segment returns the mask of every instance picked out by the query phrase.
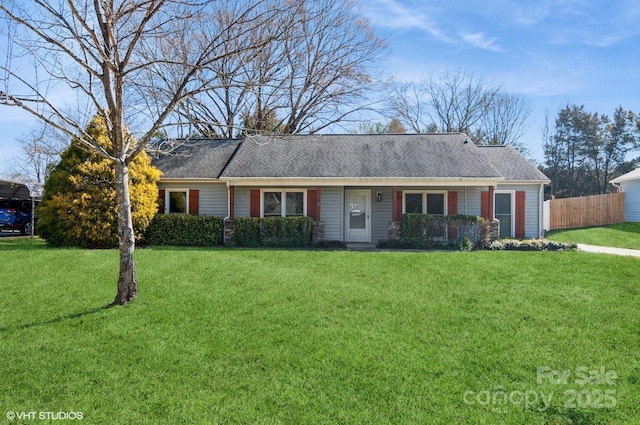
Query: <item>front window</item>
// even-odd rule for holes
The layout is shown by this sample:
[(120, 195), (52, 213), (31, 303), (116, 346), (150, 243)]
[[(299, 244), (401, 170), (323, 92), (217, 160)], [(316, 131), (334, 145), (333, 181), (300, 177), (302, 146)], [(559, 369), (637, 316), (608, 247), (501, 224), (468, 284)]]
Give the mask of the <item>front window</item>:
[(305, 191), (281, 190), (264, 190), (262, 198), (262, 216), (267, 217), (280, 216), (284, 217), (297, 216), (303, 216), (306, 214), (305, 203)]
[(177, 190), (173, 191), (168, 191), (167, 195), (168, 199), (167, 206), (168, 204), (168, 209), (167, 213), (186, 214), (188, 213), (188, 208), (187, 204), (188, 194), (186, 190)]
[(263, 192), (263, 203), (264, 201), (263, 215), (264, 217), (277, 216), (282, 216), (282, 199), (281, 192)]
[(419, 193), (406, 193), (405, 196), (405, 213), (423, 213), (423, 194)]
[(286, 192), (286, 216), (304, 216), (304, 192)]
[(426, 210), (427, 214), (432, 215), (445, 215), (445, 202), (443, 193), (426, 193)]
[(409, 192), (404, 192), (404, 213), (423, 213), (431, 215), (446, 215), (446, 192), (428, 192), (424, 191), (418, 192), (413, 191)]

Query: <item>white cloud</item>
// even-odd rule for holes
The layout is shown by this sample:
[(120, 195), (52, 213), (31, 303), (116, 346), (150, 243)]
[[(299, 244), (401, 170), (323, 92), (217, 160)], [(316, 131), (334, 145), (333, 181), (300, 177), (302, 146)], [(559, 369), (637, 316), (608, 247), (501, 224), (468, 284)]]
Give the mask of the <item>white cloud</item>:
[(476, 33), (464, 33), (460, 35), (464, 41), (470, 44), (475, 47), (496, 52), (503, 50), (495, 43), (496, 38), (487, 38), (483, 32), (478, 32)]
[(379, 0), (375, 2), (367, 2), (363, 10), (369, 19), (377, 26), (386, 28), (404, 30), (412, 30), (416, 29), (422, 31), (443, 42), (452, 43), (453, 41), (433, 20), (429, 15), (415, 8), (411, 8), (395, 0)]
[(591, 46), (598, 47), (602, 48), (611, 46), (630, 38), (632, 38), (640, 34), (640, 28), (635, 29), (607, 34), (594, 35), (590, 34), (585, 34), (582, 43)]

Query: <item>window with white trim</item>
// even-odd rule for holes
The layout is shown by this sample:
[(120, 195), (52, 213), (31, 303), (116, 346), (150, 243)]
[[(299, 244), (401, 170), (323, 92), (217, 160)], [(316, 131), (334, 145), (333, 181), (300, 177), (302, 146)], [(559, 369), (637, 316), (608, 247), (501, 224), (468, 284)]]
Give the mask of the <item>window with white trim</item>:
[(263, 189), (261, 199), (261, 217), (277, 217), (306, 216), (306, 190), (290, 190), (268, 189)]
[(188, 200), (189, 198), (188, 189), (167, 189), (165, 202), (167, 214), (188, 214)]
[(432, 215), (447, 215), (447, 191), (403, 191), (403, 213), (422, 213)]

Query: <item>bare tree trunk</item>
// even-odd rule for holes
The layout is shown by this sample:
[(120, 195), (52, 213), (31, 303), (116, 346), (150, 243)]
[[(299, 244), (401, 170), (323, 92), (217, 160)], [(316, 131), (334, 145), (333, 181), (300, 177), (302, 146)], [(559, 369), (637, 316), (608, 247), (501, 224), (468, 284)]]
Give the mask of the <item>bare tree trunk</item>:
[(115, 162), (116, 174), (116, 188), (118, 208), (118, 229), (120, 262), (117, 294), (111, 306), (126, 304), (134, 299), (137, 293), (137, 283), (135, 275), (135, 264), (133, 256), (135, 247), (135, 239), (132, 221), (130, 196), (129, 189), (129, 173), (128, 166), (124, 160), (120, 160)]

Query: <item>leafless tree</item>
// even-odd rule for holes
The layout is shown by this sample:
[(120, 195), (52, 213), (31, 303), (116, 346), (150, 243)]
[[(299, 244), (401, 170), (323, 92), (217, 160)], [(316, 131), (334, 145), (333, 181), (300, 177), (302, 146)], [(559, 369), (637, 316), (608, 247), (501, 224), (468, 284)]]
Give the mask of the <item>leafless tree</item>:
[(496, 84), (483, 78), (461, 70), (448, 71), (440, 76), (431, 76), (420, 83), (395, 81), (390, 83), (391, 94), (388, 103), (389, 114), (398, 117), (406, 127), (416, 132), (466, 132), (477, 144), (508, 144), (525, 151), (525, 146), (517, 142), (526, 129), (526, 123), (531, 111), (531, 106), (527, 99), (517, 95), (506, 93)]
[(498, 92), (495, 96), (491, 106), (486, 112), (478, 124), (478, 129), (473, 136), (477, 143), (485, 145), (509, 145), (524, 148), (519, 141), (527, 128), (526, 124), (531, 112), (531, 104), (526, 98), (512, 94)]
[(450, 71), (439, 77), (431, 76), (425, 83), (425, 90), (429, 97), (430, 108), (428, 114), (432, 121), (440, 131), (449, 132), (464, 132), (469, 133), (474, 126), (479, 123), (491, 108), (495, 98), (499, 91), (498, 87), (481, 77), (477, 77), (460, 70)]
[[(48, 78), (41, 80), (35, 74), (18, 68), (18, 61), (8, 61), (1, 68), (4, 74), (3, 89), (0, 93), (0, 103), (22, 108), (68, 136), (75, 137), (87, 148), (112, 161), (116, 178), (120, 263), (117, 294), (112, 305), (128, 303), (137, 295), (137, 284), (133, 254), (135, 245), (129, 191), (129, 164), (167, 123), (167, 119), (177, 107), (212, 83), (205, 71), (229, 54), (259, 48), (265, 40), (244, 38), (259, 23), (285, 12), (293, 0), (266, 3), (261, 1), (149, 0), (136, 1), (128, 0), (35, 0), (28, 2), (20, 0), (0, 0), (0, 19), (15, 26), (6, 56), (34, 59), (41, 76), (44, 72)], [(105, 151), (85, 130), (86, 121), (97, 112), (106, 122), (113, 149)], [(234, 28), (236, 38), (245, 40), (231, 52), (226, 52), (222, 47), (226, 38), (213, 22), (220, 22), (220, 16), (225, 16), (226, 27)], [(64, 111), (70, 97), (85, 116), (83, 121)]]
[[(211, 89), (193, 99), (186, 109), (178, 111), (182, 119), (212, 123), (216, 133), (227, 138), (245, 132), (256, 133), (277, 131), (289, 134), (317, 132), (333, 124), (346, 121), (356, 112), (367, 107), (366, 95), (373, 85), (376, 60), (384, 47), (383, 42), (374, 35), (366, 20), (359, 14), (353, 1), (335, 0), (316, 1), (302, 0), (297, 4), (291, 4), (288, 12), (265, 21), (259, 32), (272, 34), (271, 41), (249, 55), (244, 52), (225, 56), (225, 61), (218, 61), (212, 71), (215, 75)], [(252, 128), (238, 128), (249, 122), (256, 126)], [(256, 37), (247, 32), (245, 37)], [(273, 126), (272, 117), (278, 120)], [(236, 37), (233, 42), (243, 42)], [(247, 120), (247, 114), (255, 115)]]
[(52, 168), (58, 161), (61, 153), (67, 145), (68, 141), (64, 138), (50, 126), (41, 122), (39, 126), (17, 140), (21, 148), (21, 154), (16, 158), (10, 177), (20, 181), (34, 183), (41, 187)]
[(416, 133), (423, 133), (433, 129), (433, 125), (429, 118), (427, 111), (427, 105), (424, 99), (424, 90), (418, 83), (412, 82), (390, 81), (392, 93), (388, 101), (391, 114), (396, 115), (401, 122), (412, 131)]

